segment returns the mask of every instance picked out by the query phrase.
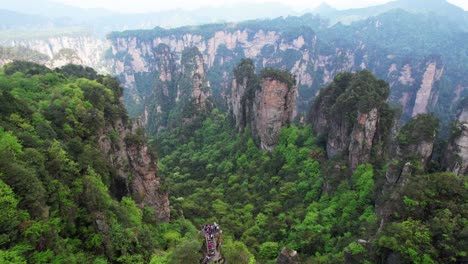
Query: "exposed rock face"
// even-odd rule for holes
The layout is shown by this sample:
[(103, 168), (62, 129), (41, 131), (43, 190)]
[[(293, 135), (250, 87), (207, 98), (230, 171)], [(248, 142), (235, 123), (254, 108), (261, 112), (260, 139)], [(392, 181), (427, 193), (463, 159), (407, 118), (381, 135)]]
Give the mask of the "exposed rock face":
[[(184, 50), (182, 61), (182, 75), (181, 79), (185, 78), (192, 81), (191, 91), (189, 88), (188, 97), (192, 99), (196, 107), (200, 110), (204, 109), (206, 106), (206, 101), (211, 95), (211, 90), (209, 86), (209, 82), (207, 82), (205, 69), (204, 60), (202, 55), (197, 48), (191, 48)], [(183, 87), (184, 84), (179, 81), (178, 92), (178, 96), (183, 95), (186, 89), (191, 87)]]
[(109, 42), (103, 38), (82, 34), (83, 35), (67, 36), (60, 36), (41, 39), (21, 40), (13, 40), (0, 43), (0, 45), (7, 46), (22, 47), (30, 49), (46, 55), (51, 59), (45, 65), (49, 67), (60, 67), (66, 64), (73, 63), (94, 68), (96, 70), (103, 73), (110, 73), (109, 69), (105, 64), (105, 58), (104, 60), (105, 51), (111, 46)]
[[(388, 84), (380, 80), (375, 79), (369, 71), (363, 71), (354, 75), (349, 73), (338, 75), (332, 83), (326, 88), (322, 90), (311, 109), (309, 120), (312, 122), (314, 130), (320, 137), (326, 137), (326, 148), (328, 159), (337, 156), (347, 157), (349, 166), (354, 170), (362, 163), (366, 163), (371, 161), (371, 153), (374, 149), (376, 154), (384, 155), (384, 151), (375, 148), (376, 144), (380, 148), (384, 145), (390, 135), (387, 131), (391, 130), (394, 125), (395, 120), (393, 119), (394, 113), (388, 107), (385, 101), (388, 95)], [(360, 105), (367, 105), (370, 99), (373, 101), (374, 107), (360, 107)], [(382, 120), (381, 116), (384, 112), (392, 120)], [(351, 104), (347, 101), (354, 101)], [(380, 93), (380, 97), (375, 95)]]
[(438, 70), (435, 62), (430, 62), (427, 66), (426, 70), (423, 75), (422, 82), (420, 88), (417, 93), (412, 115), (413, 117), (419, 114), (426, 113), (430, 98), (432, 94), (432, 90), (435, 82), (440, 80), (441, 76), (443, 72), (443, 68)]
[[(454, 135), (447, 148), (445, 158), (445, 162), (449, 171), (451, 171), (457, 175), (464, 175), (468, 174), (468, 108), (466, 104), (459, 109), (456, 127), (458, 130), (456, 135)], [(467, 98), (463, 101), (466, 102)]]
[(401, 190), (411, 179), (412, 174), (417, 173), (423, 173), (422, 169), (426, 168), (431, 158), (439, 124), (438, 120), (430, 114), (422, 114), (413, 118), (401, 128), (398, 134), (393, 141), (394, 148), (391, 152), (391, 158), (385, 176), (385, 181), (382, 192), (387, 199), (378, 201), (376, 205), (376, 210), (381, 217), (380, 230), (388, 221), (390, 216), (398, 210), (395, 206), (398, 200), (401, 200)]
[[(328, 158), (332, 158), (338, 155), (348, 155), (348, 163), (352, 169), (356, 169), (360, 163), (366, 163), (370, 161), (370, 155), (377, 130), (379, 118), (378, 108), (374, 108), (366, 113), (362, 113), (358, 112), (355, 123), (351, 123), (345, 119), (339, 119), (331, 120), (329, 124), (326, 150)], [(320, 126), (315, 132), (323, 131), (326, 129)]]
[[(338, 41), (331, 43), (320, 35), (324, 23), (319, 18), (303, 17), (312, 28), (299, 31), (292, 27), (282, 32), (267, 23), (254, 27), (246, 25), (208, 25), (202, 32), (197, 26), (171, 30), (160, 29), (110, 34), (109, 41), (87, 35), (69, 36), (35, 40), (24, 40), (12, 41), (0, 45), (28, 47), (51, 57), (48, 66), (60, 66), (68, 62), (72, 62), (93, 67), (101, 72), (106, 71), (114, 74), (119, 77), (126, 89), (125, 102), (132, 117), (141, 117), (145, 124), (154, 115), (156, 120), (164, 119), (165, 105), (161, 103), (142, 99), (147, 91), (162, 86), (156, 82), (177, 82), (178, 78), (174, 75), (169, 78), (160, 72), (169, 72), (169, 69), (159, 71), (158, 76), (153, 76), (159, 63), (157, 57), (162, 54), (158, 47), (165, 46), (172, 65), (171, 74), (180, 73), (182, 66), (182, 57), (184, 50), (194, 47), (198, 49), (204, 62), (206, 83), (210, 83), (215, 97), (221, 99), (229, 95), (232, 81), (230, 73), (241, 58), (249, 57), (253, 59), (256, 66), (281, 68), (296, 75), (298, 87), (297, 111), (301, 113), (307, 112), (311, 102), (319, 89), (329, 84), (338, 73), (346, 71), (353, 72), (364, 69), (368, 69), (387, 81), (390, 85), (392, 93), (389, 100), (394, 103), (400, 103), (403, 107), (403, 116), (405, 120), (417, 114), (433, 110), (441, 112), (453, 110), (445, 104), (440, 108), (439, 100), (451, 100), (455, 104), (468, 93), (468, 88), (455, 91), (456, 87), (468, 87), (468, 82), (453, 71), (442, 70), (451, 66), (449, 61), (444, 61), (442, 56), (413, 56), (392, 50), (382, 49), (366, 36), (374, 34), (373, 27), (385, 30), (388, 22), (376, 18), (363, 25), (354, 42)], [(440, 89), (437, 82), (451, 80), (453, 93), (446, 93), (439, 99)], [(64, 56), (62, 51), (74, 51)], [(283, 23), (296, 23), (287, 19)]]
[[(151, 156), (146, 145), (141, 142), (137, 142), (128, 139), (132, 136), (143, 131), (138, 125), (134, 124), (129, 126), (121, 119), (117, 119), (110, 124), (100, 133), (99, 140), (99, 146), (105, 155), (110, 164), (116, 169), (116, 173), (120, 179), (125, 183), (127, 190), (132, 196), (139, 206), (150, 206), (154, 211), (156, 219), (160, 221), (169, 221), (170, 215), (168, 193), (161, 190), (161, 183), (160, 179), (157, 175), (157, 167), (155, 159)], [(113, 133), (117, 133), (118, 137), (111, 138)]]
[[(183, 119), (188, 122), (194, 119), (198, 112), (210, 110), (212, 93), (206, 74), (204, 58), (196, 47), (184, 49), (180, 56), (171, 51), (170, 47), (165, 44), (160, 44), (155, 47), (145, 46), (144, 52), (134, 48), (139, 45), (137, 39), (133, 39), (131, 43), (127, 43), (115, 54), (126, 54), (125, 60), (130, 66), (123, 62), (114, 64), (114, 71), (122, 71), (120, 75), (126, 89), (126, 104), (131, 107), (127, 110), (131, 116), (138, 116), (145, 128), (152, 134), (168, 127), (173, 122)], [(183, 109), (187, 109), (185, 116), (180, 115)]]
[(358, 113), (358, 122), (354, 127), (352, 132), (348, 151), (349, 153), (349, 163), (353, 169), (357, 167), (360, 163), (369, 161), (374, 138), (377, 130), (377, 124), (379, 117), (377, 108), (373, 108), (372, 110), (367, 113)]
[(437, 119), (428, 114), (422, 114), (415, 117), (402, 127), (402, 128), (392, 144), (396, 146), (392, 152), (392, 161), (389, 165), (386, 174), (387, 188), (403, 185), (405, 180), (410, 176), (414, 168), (426, 168), (431, 159), (439, 123)]
[(298, 261), (297, 252), (293, 250), (287, 249), (289, 248), (283, 248), (277, 259), (277, 264), (295, 264), (299, 263)]
[(434, 141), (429, 141), (423, 140), (425, 141), (418, 142), (414, 144), (410, 144), (406, 149), (406, 152), (412, 153), (420, 157), (419, 163), (423, 166), (427, 166), (431, 158), (434, 146)]
[[(413, 60), (390, 53), (376, 55), (374, 46), (363, 39), (350, 46), (336, 43), (331, 48), (321, 41), (321, 37), (313, 32), (281, 32), (276, 30), (260, 29), (253, 30), (247, 27), (229, 25), (205, 34), (187, 28), (177, 31), (160, 29), (157, 33), (148, 31), (152, 38), (140, 38), (137, 34), (111, 35), (112, 51), (114, 58), (109, 61), (109, 65), (126, 65), (122, 67), (113, 67), (116, 75), (130, 75), (151, 72), (153, 49), (161, 44), (167, 45), (173, 55), (175, 65), (180, 65), (182, 54), (186, 48), (196, 47), (200, 51), (206, 66), (205, 70), (207, 78), (214, 88), (213, 93), (215, 97), (229, 96), (231, 92), (230, 87), (232, 81), (230, 73), (241, 58), (248, 57), (254, 61), (254, 65), (280, 68), (288, 71), (297, 76), (298, 91), (297, 112), (306, 112), (318, 89), (330, 83), (339, 72), (368, 69), (386, 80), (390, 85), (392, 92), (389, 101), (402, 104), (404, 119), (432, 110), (432, 106), (438, 103), (439, 87), (435, 84), (451, 72), (444, 72), (445, 62), (440, 57), (434, 56)], [(465, 81), (461, 80), (456, 86), (468, 87)], [(453, 100), (459, 97), (456, 93), (452, 93)], [(126, 53), (129, 57), (118, 56)], [(311, 24), (318, 22), (311, 19)], [(135, 91), (141, 89), (129, 89)], [(467, 92), (463, 90), (463, 96)], [(142, 84), (131, 84), (138, 86)]]
[(235, 78), (233, 79), (232, 84), (232, 91), (230, 97), (228, 97), (228, 104), (231, 109), (238, 131), (242, 132), (246, 126), (248, 117), (250, 116), (250, 107), (244, 106), (251, 104), (245, 100), (249, 99), (246, 97), (248, 78), (244, 77), (239, 84)]
[(0, 59), (0, 67), (3, 67), (4, 65), (9, 63), (13, 61), (14, 60), (8, 59)]
[(344, 152), (348, 150), (350, 139), (350, 130), (352, 129), (352, 125), (343, 118), (334, 119), (329, 121), (329, 125), (325, 128), (319, 128), (316, 132), (320, 130), (324, 131), (325, 130), (328, 132), (326, 149), (328, 158), (332, 158), (338, 155), (345, 154)]
[(295, 87), (288, 87), (288, 84), (272, 78), (263, 78), (261, 86), (261, 89), (256, 91), (253, 112), (255, 115), (252, 124), (255, 133), (259, 136), (262, 149), (271, 151), (278, 142), (282, 127), (292, 122), (295, 108), (295, 100), (296, 96), (295, 91)]
[(261, 76), (256, 75), (252, 60), (246, 59), (241, 62), (234, 70), (235, 77), (233, 78), (231, 94), (227, 99), (229, 108), (235, 121), (238, 131), (242, 131), (249, 125), (253, 133), (259, 139), (261, 148), (265, 150), (271, 151), (278, 142), (282, 127), (289, 124), (293, 121), (295, 111), (296, 95), (295, 77), (288, 73), (277, 70), (269, 69), (270, 74), (266, 74), (267, 71), (262, 72)]

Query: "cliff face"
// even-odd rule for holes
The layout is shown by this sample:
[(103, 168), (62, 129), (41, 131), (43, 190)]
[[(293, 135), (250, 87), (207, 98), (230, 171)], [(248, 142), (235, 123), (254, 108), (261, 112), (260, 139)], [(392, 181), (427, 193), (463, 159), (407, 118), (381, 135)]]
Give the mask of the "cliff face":
[(260, 139), (262, 149), (271, 151), (278, 141), (282, 127), (292, 122), (295, 109), (295, 87), (288, 87), (288, 84), (287, 84), (275, 79), (266, 77), (262, 79), (261, 89), (256, 91), (255, 96), (255, 103), (252, 111), (255, 115), (252, 121), (252, 125), (254, 133), (257, 134)]
[[(412, 53), (403, 54), (398, 45), (413, 47), (413, 43), (398, 43), (386, 49), (378, 40), (394, 33), (389, 19), (385, 20), (377, 18), (348, 27), (324, 28), (318, 18), (305, 16), (291, 21), (259, 22), (255, 28), (251, 24), (227, 25), (205, 25), (203, 31), (196, 27), (187, 27), (176, 30), (156, 29), (152, 31), (129, 32), (110, 35), (114, 57), (109, 63), (113, 65), (125, 65), (125, 67), (114, 67), (116, 74), (131, 75), (135, 73), (151, 72), (153, 49), (161, 44), (167, 45), (173, 55), (175, 65), (181, 65), (181, 58), (185, 49), (195, 47), (199, 50), (205, 64), (206, 75), (213, 88), (213, 95), (218, 99), (229, 96), (231, 92), (230, 87), (233, 80), (230, 73), (241, 58), (251, 58), (257, 68), (272, 67), (288, 71), (297, 76), (297, 112), (302, 113), (308, 112), (308, 107), (320, 88), (329, 84), (338, 73), (346, 71), (354, 72), (366, 68), (390, 84), (391, 92), (389, 99), (392, 103), (400, 103), (403, 107), (403, 118), (407, 119), (418, 114), (433, 111), (448, 112), (453, 110), (446, 101), (457, 101), (468, 93), (468, 85), (458, 71), (443, 70), (450, 64), (443, 56), (429, 52), (417, 55)], [(442, 91), (438, 83), (451, 80), (449, 86), (462, 89), (456, 91), (449, 88)], [(345, 38), (330, 39), (330, 36), (342, 35), (347, 32), (357, 40), (350, 41)], [(294, 27), (277, 27), (278, 23), (310, 26), (301, 30)], [(399, 32), (403, 39), (411, 32)], [(130, 56), (124, 58), (117, 54), (125, 54)], [(439, 110), (440, 106), (446, 110)]]
[(412, 171), (417, 170), (420, 174), (428, 166), (431, 159), (434, 147), (434, 144), (439, 127), (439, 122), (436, 118), (429, 114), (420, 114), (413, 118), (401, 128), (393, 143), (396, 147), (392, 150), (392, 161), (389, 165), (386, 175), (387, 183), (389, 185), (399, 185), (403, 184)]
[(319, 127), (315, 132), (327, 131), (327, 143), (326, 148), (328, 157), (332, 158), (338, 155), (348, 155), (348, 163), (353, 170), (357, 168), (359, 164), (370, 162), (370, 156), (378, 126), (379, 118), (379, 112), (377, 108), (373, 108), (369, 112), (363, 113), (358, 112), (356, 118), (351, 122), (343, 118), (333, 119), (329, 122), (328, 128)]
[[(448, 170), (451, 171), (457, 175), (464, 175), (468, 174), (468, 108), (465, 103), (460, 109), (458, 113), (457, 122), (455, 125), (457, 130), (456, 133), (450, 141), (447, 148), (445, 156), (445, 162)], [(463, 101), (466, 102), (467, 98)]]
[[(367, 69), (390, 84), (391, 89), (390, 102), (402, 104), (404, 120), (419, 114), (433, 111), (442, 116), (451, 111), (461, 98), (468, 95), (468, 81), (464, 77), (466, 70), (454, 58), (459, 58), (458, 54), (465, 54), (460, 39), (448, 34), (441, 37), (426, 29), (431, 28), (433, 22), (408, 14), (387, 14), (347, 26), (327, 27), (325, 22), (311, 15), (277, 20), (231, 24), (205, 25), (201, 27), (187, 27), (169, 30), (158, 28), (153, 30), (113, 33), (105, 40), (84, 35), (59, 37), (37, 40), (23, 40), (6, 43), (1, 45), (29, 47), (50, 57), (49, 67), (71, 62), (89, 66), (118, 75), (126, 89), (125, 102), (132, 117), (140, 117), (146, 125), (150, 117), (157, 120), (153, 131), (165, 126), (164, 108), (173, 101), (164, 99), (167, 105), (154, 93), (152, 102), (147, 102), (148, 92), (153, 89), (167, 91), (170, 83), (179, 80), (174, 74), (180, 74), (183, 67), (182, 55), (186, 49), (195, 48), (200, 52), (200, 58), (203, 62), (205, 81), (211, 84), (213, 96), (220, 101), (231, 94), (232, 70), (241, 59), (247, 57), (252, 59), (258, 68), (273, 67), (288, 71), (297, 76), (297, 113), (306, 113), (319, 89), (329, 84), (338, 73), (346, 71), (352, 72)], [(407, 19), (401, 21), (418, 21), (421, 29), (415, 33), (410, 24), (393, 19), (396, 15)], [(398, 40), (393, 43), (382, 42), (381, 39), (393, 39), (396, 35)], [(171, 68), (161, 68), (161, 60), (166, 62)], [(196, 90), (192, 97), (199, 97), (200, 92)], [(435, 47), (428, 48), (428, 42), (435, 43)]]
[(439, 69), (438, 70), (437, 65), (435, 62), (431, 62), (426, 65), (426, 69), (423, 76), (420, 87), (417, 92), (415, 102), (412, 113), (413, 117), (419, 114), (426, 113), (429, 105), (429, 100), (433, 94), (432, 90), (436, 81), (439, 81), (443, 73), (443, 68)]
[(437, 136), (437, 132), (439, 127), (439, 122), (435, 117), (430, 114), (420, 114), (408, 121), (400, 130), (397, 135), (393, 140), (392, 145), (394, 146), (391, 152), (392, 159), (388, 162), (388, 167), (385, 176), (382, 193), (386, 198), (378, 201), (376, 204), (376, 210), (381, 217), (380, 229), (389, 221), (389, 217), (398, 210), (395, 206), (398, 200), (402, 199), (401, 194), (401, 190), (410, 182), (412, 174), (420, 174), (424, 173), (431, 159), (434, 146), (434, 142)]
[(259, 139), (261, 148), (265, 150), (271, 151), (278, 142), (282, 127), (291, 123), (295, 115), (296, 94), (295, 77), (286, 72), (272, 69), (264, 69), (260, 75), (255, 75), (255, 68), (252, 60), (246, 59), (241, 62), (234, 70), (234, 75), (231, 92), (227, 99), (229, 109), (235, 121), (238, 131), (242, 131), (249, 126), (252, 130), (253, 134)]
[[(113, 165), (121, 181), (119, 189), (125, 188), (132, 196), (135, 201), (141, 206), (148, 206), (154, 210), (155, 216), (159, 221), (169, 221), (170, 215), (168, 193), (161, 190), (161, 183), (160, 179), (157, 175), (157, 169), (156, 160), (152, 157), (143, 141), (139, 141), (137, 137), (142, 137), (143, 129), (136, 124), (129, 125), (119, 118), (106, 126), (104, 130), (99, 133), (99, 147), (106, 155), (108, 162)], [(122, 194), (126, 191), (119, 190)]]
[(357, 168), (360, 163), (369, 161), (374, 139), (377, 131), (377, 127), (379, 119), (379, 112), (377, 108), (373, 108), (367, 113), (358, 113), (357, 120), (358, 121), (355, 125), (351, 134), (349, 148), (348, 147), (349, 157), (349, 163), (352, 169)]
[[(125, 88), (125, 100), (130, 115), (138, 117), (151, 134), (170, 126), (176, 117), (188, 121), (196, 117), (198, 112), (207, 111), (211, 105), (211, 88), (206, 75), (205, 62), (199, 50), (194, 47), (185, 49), (180, 54), (174, 53), (167, 44), (159, 44), (154, 47), (143, 44), (135, 39), (129, 43), (121, 43), (118, 49), (112, 49), (114, 56), (112, 63), (112, 71), (119, 75)], [(136, 49), (140, 45), (144, 50)]]
[[(328, 158), (332, 158), (336, 156), (342, 156), (347, 158), (349, 166), (354, 170), (362, 163), (366, 163), (371, 161), (371, 153), (374, 149), (377, 156), (385, 154), (381, 149), (385, 145), (389, 135), (386, 131), (390, 130), (394, 123), (394, 114), (385, 101), (388, 95), (388, 84), (380, 80), (375, 79), (369, 71), (363, 71), (356, 74), (345, 73), (337, 76), (331, 84), (320, 93), (311, 109), (309, 120), (312, 122), (314, 130), (320, 137), (326, 138), (326, 149)], [(380, 117), (387, 116), (386, 119)], [(373, 157), (375, 160), (379, 157)]]
[(52, 68), (59, 67), (72, 63), (91, 67), (100, 72), (105, 73), (110, 72), (105, 64), (105, 52), (110, 46), (110, 42), (102, 38), (83, 34), (82, 35), (68, 36), (62, 36), (24, 40), (12, 40), (0, 42), (0, 45), (10, 47), (20, 47), (29, 49), (40, 53), (49, 57), (49, 60), (45, 61), (45, 65)]
[[(106, 40), (85, 35), (55, 37), (44, 39), (11, 41), (0, 45), (27, 47), (49, 56), (48, 66), (57, 66), (72, 62), (92, 67), (102, 72), (109, 72), (119, 77), (125, 88), (125, 103), (131, 116), (140, 118), (151, 134), (168, 125), (167, 114), (174, 106), (178, 91), (176, 87), (183, 67), (183, 54), (186, 49), (197, 48), (204, 67), (201, 82), (213, 88), (208, 93), (221, 103), (231, 94), (232, 70), (242, 58), (250, 57), (258, 68), (273, 67), (288, 71), (297, 76), (297, 97), (296, 110), (300, 115), (307, 112), (319, 89), (329, 84), (337, 74), (346, 71), (354, 72), (367, 69), (390, 84), (391, 91), (389, 102), (402, 104), (402, 119), (406, 120), (421, 113), (434, 112), (445, 120), (447, 113), (453, 113), (461, 98), (468, 95), (468, 80), (464, 77), (467, 70), (463, 63), (464, 46), (459, 43), (464, 43), (466, 36), (451, 32), (427, 30), (433, 28), (433, 19), (395, 11), (349, 25), (329, 27), (320, 18), (310, 15), (265, 21), (197, 26), (166, 30), (159, 28), (153, 30), (131, 31), (110, 34)], [(194, 92), (188, 95), (202, 104), (207, 94), (191, 84)], [(397, 41), (388, 42), (383, 40), (396, 39)], [(418, 29), (414, 30), (414, 24), (418, 24)]]

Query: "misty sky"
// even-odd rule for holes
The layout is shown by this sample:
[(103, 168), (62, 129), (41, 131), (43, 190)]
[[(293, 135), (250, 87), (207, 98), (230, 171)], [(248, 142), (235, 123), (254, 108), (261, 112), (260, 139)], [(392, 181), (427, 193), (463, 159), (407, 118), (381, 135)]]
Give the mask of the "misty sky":
[[(280, 2), (289, 6), (299, 11), (301, 10), (314, 8), (324, 1), (324, 0), (241, 0), (78, 0), (52, 0), (54, 1), (87, 8), (104, 8), (122, 12), (147, 12), (180, 8), (187, 9), (194, 9), (203, 6), (214, 6), (227, 5), (240, 2), (255, 2), (259, 3), (264, 2)], [(325, 0), (330, 5), (339, 9), (344, 9), (362, 7), (380, 4), (391, 1), (389, 0)], [(447, 0), (450, 2), (468, 10), (468, 0)]]

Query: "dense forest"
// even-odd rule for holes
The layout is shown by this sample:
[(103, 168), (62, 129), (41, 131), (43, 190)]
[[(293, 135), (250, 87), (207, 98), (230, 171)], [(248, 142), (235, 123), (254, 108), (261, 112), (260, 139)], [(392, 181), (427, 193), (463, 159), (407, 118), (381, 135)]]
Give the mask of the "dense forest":
[[(340, 156), (328, 160), (324, 145), (324, 139), (316, 136), (311, 125), (297, 124), (283, 129), (279, 142), (272, 152), (261, 151), (256, 140), (248, 129), (240, 133), (236, 133), (230, 116), (215, 109), (211, 114), (195, 131), (181, 127), (174, 131), (159, 133), (152, 142), (160, 157), (159, 163), (161, 175), (167, 180), (175, 217), (190, 219), (196, 226), (215, 221), (224, 227), (225, 236), (246, 246), (258, 263), (274, 263), (282, 247), (296, 249), (304, 263), (385, 263), (393, 258), (401, 263), (457, 263), (467, 254), (463, 246), (466, 236), (467, 212), (466, 208), (467, 188), (467, 177), (458, 177), (448, 172), (427, 173), (428, 168), (418, 163), (419, 155), (408, 146), (426, 140), (434, 140), (434, 132), (438, 130), (439, 121), (431, 115), (419, 115), (402, 128), (395, 140), (401, 147), (401, 157), (391, 161), (372, 159), (374, 164), (361, 164), (355, 171), (350, 170), (344, 157)], [(388, 96), (384, 81), (377, 80), (366, 71), (355, 75), (347, 74), (339, 75), (326, 91), (338, 91), (340, 110), (335, 115), (348, 114), (360, 107), (372, 107), (368, 105), (358, 105), (375, 97)], [(415, 159), (412, 173), (402, 185), (389, 186), (385, 182), (386, 173), (392, 162), (397, 164)], [(393, 116), (388, 106), (381, 106), (387, 119)], [(346, 90), (348, 83), (345, 78), (353, 79), (353, 88)], [(391, 145), (384, 150), (391, 156)], [(382, 119), (385, 127), (390, 121)], [(388, 138), (391, 132), (382, 131)], [(235, 263), (250, 263), (240, 260)]]
[[(207, 222), (218, 222), (223, 228), (223, 254), (230, 263), (275, 263), (280, 249), (287, 247), (298, 251), (302, 263), (382, 263), (391, 259), (405, 263), (459, 263), (465, 258), (468, 220), (466, 204), (468, 183), (466, 177), (438, 171), (429, 174), (424, 167), (415, 170), (401, 186), (385, 187), (384, 179), (389, 163), (361, 164), (352, 172), (343, 157), (327, 158), (323, 139), (316, 135), (311, 125), (299, 123), (284, 127), (277, 145), (271, 152), (261, 151), (249, 128), (240, 133), (234, 130), (232, 116), (215, 108), (189, 126), (180, 125), (150, 137), (150, 143), (158, 158), (159, 174), (170, 194), (171, 220), (167, 223), (156, 220), (150, 208), (138, 206), (132, 197), (115, 190), (116, 173), (96, 143), (98, 135), (112, 120), (121, 119), (131, 123), (121, 102), (122, 89), (114, 78), (100, 75), (91, 69), (70, 65), (54, 70), (32, 63), (17, 62), (6, 65), (0, 72), (0, 205), (0, 263), (198, 263), (202, 257), (200, 250), (203, 239), (197, 230)], [(437, 131), (438, 121), (432, 116), (423, 116), (409, 122), (395, 138), (403, 151), (414, 141), (435, 136), (424, 131)], [(382, 81), (375, 82), (367, 73), (354, 76), (356, 82), (369, 89), (381, 89)], [(344, 93), (339, 102), (359, 102), (359, 93)], [(327, 89), (341, 89), (338, 77)], [(383, 216), (382, 209), (389, 209), (391, 214)], [(109, 133), (108, 138), (119, 137), (114, 133)], [(368, 96), (374, 90), (366, 90)], [(126, 140), (138, 138), (134, 135)]]

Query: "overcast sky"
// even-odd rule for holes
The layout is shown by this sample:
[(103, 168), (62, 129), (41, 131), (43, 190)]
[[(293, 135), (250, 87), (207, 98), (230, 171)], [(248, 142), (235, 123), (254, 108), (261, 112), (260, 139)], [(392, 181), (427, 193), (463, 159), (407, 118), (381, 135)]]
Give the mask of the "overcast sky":
[[(264, 2), (280, 2), (290, 6), (298, 11), (313, 8), (325, 1), (321, 0), (240, 0), (78, 0), (52, 0), (54, 1), (87, 8), (104, 8), (122, 12), (144, 12), (164, 10), (179, 8), (188, 9), (194, 9), (203, 6), (214, 6), (227, 5), (240, 2), (255, 2), (259, 3)], [(344, 9), (362, 7), (389, 2), (391, 0), (324, 0), (330, 5), (339, 9)], [(468, 10), (468, 0), (447, 0), (450, 2)]]

